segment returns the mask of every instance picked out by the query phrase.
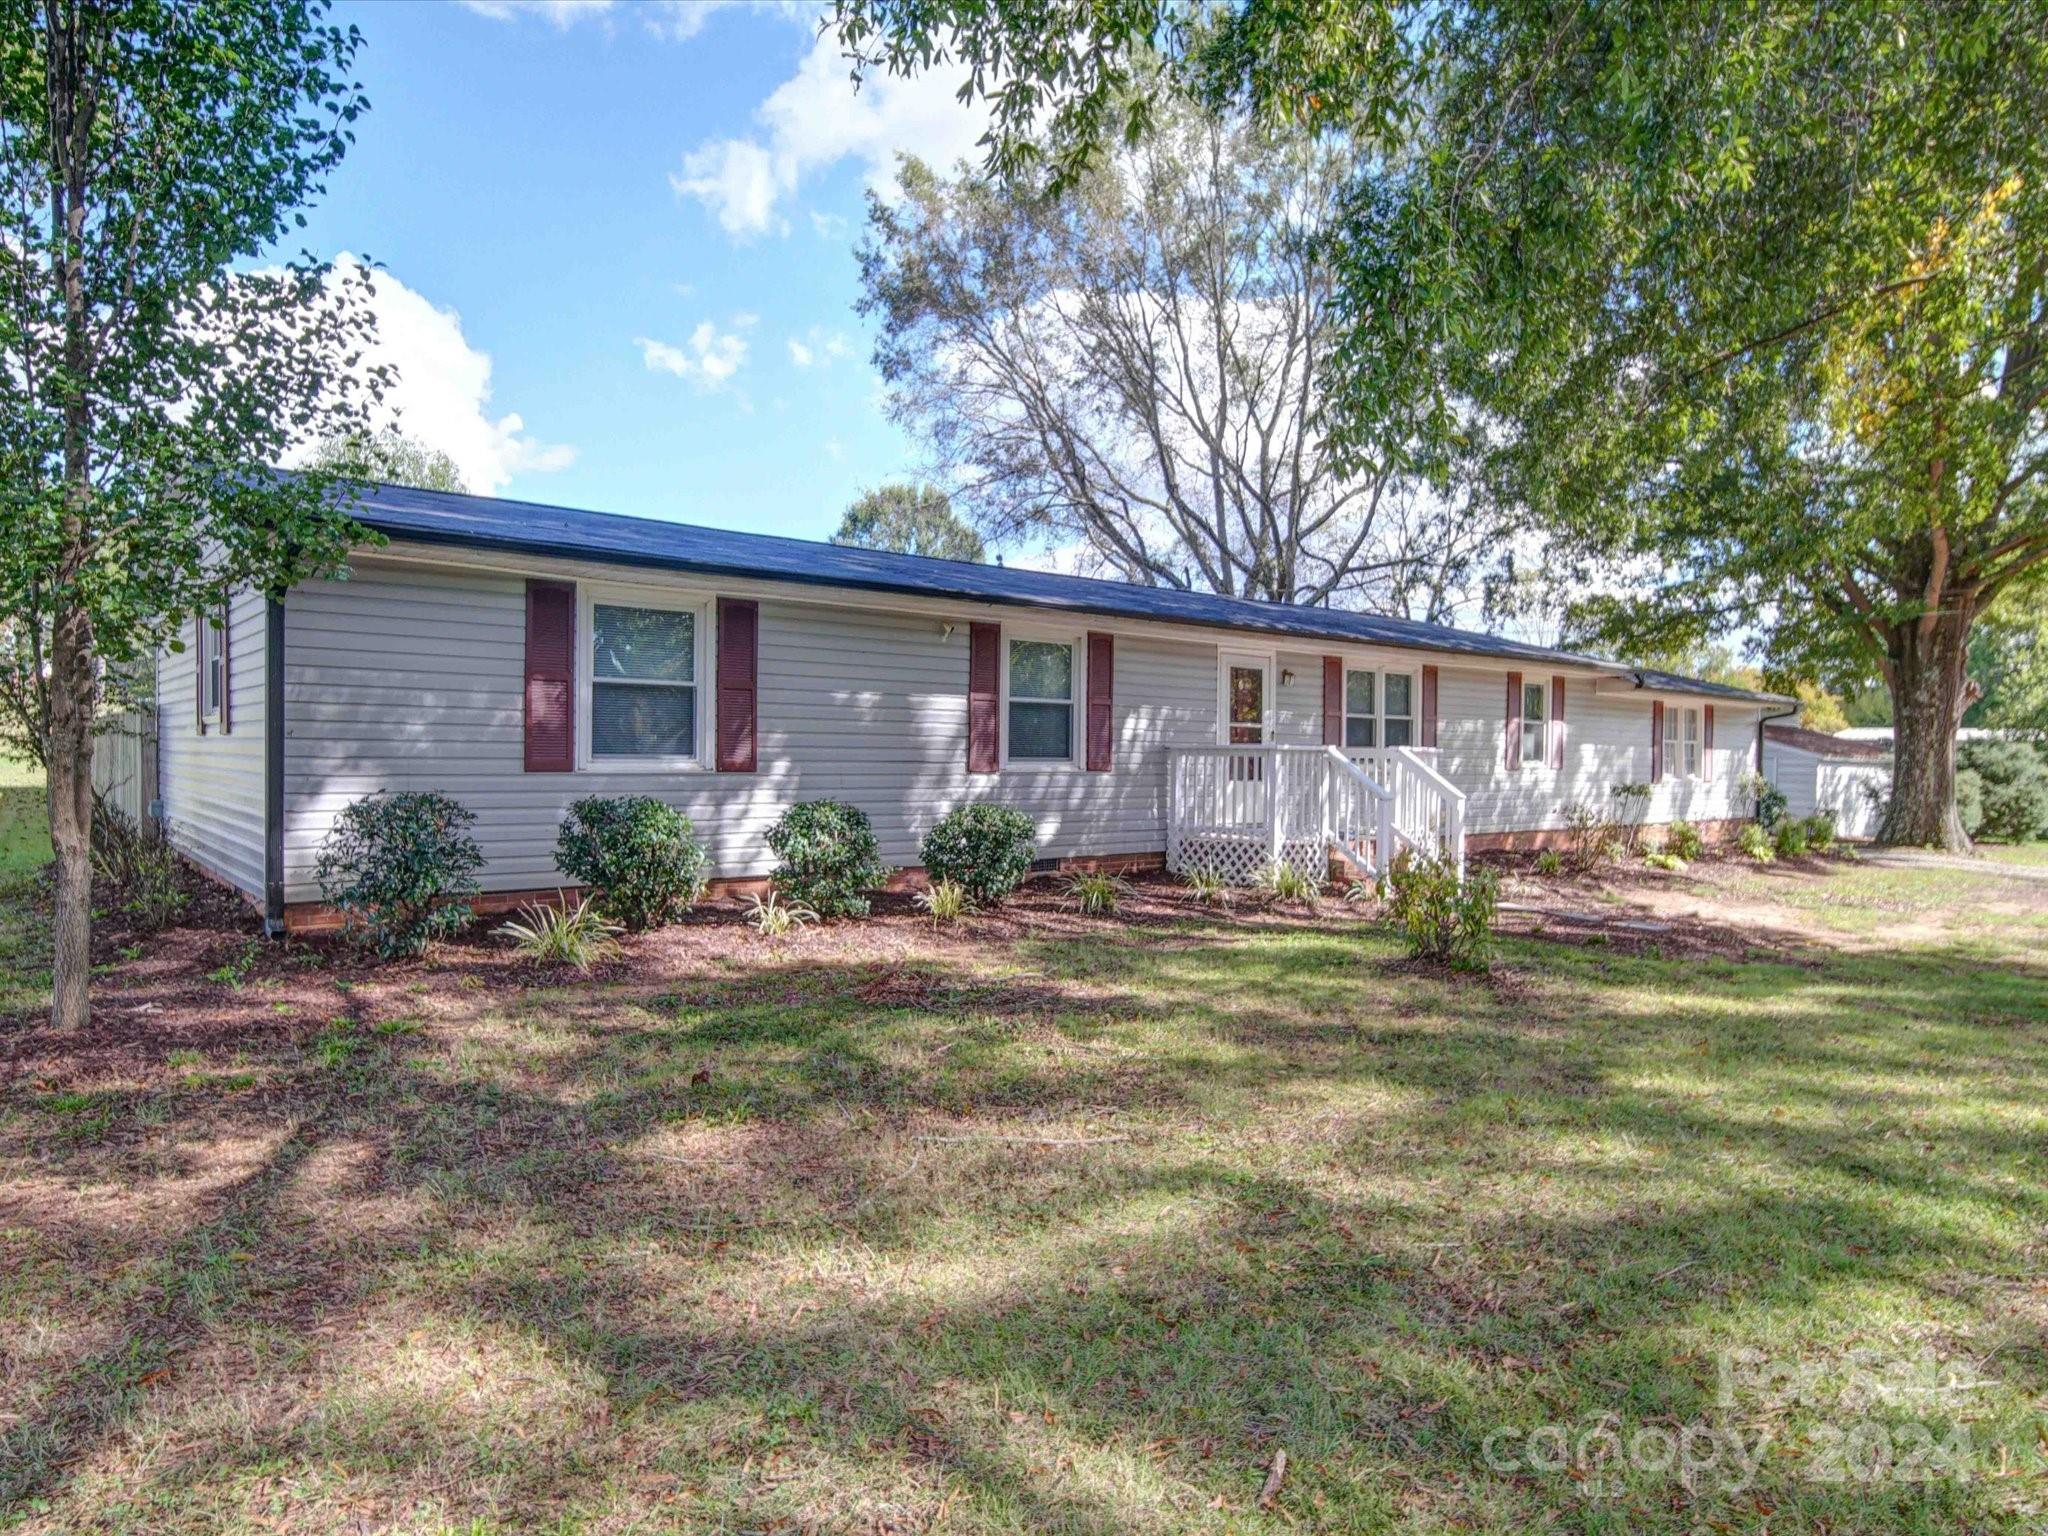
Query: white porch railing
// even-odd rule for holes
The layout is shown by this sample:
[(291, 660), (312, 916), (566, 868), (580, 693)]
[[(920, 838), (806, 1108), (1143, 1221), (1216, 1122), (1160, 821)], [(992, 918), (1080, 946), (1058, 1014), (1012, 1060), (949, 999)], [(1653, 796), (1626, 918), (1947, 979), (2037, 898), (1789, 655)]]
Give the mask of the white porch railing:
[(1205, 866), (1234, 882), (1250, 881), (1265, 866), (1285, 863), (1320, 880), (1334, 848), (1374, 877), (1387, 870), (1400, 846), (1452, 859), (1463, 874), (1464, 798), (1422, 755), (1407, 747), (1363, 752), (1316, 746), (1220, 746), (1174, 749), (1169, 756), (1168, 867), (1178, 873)]

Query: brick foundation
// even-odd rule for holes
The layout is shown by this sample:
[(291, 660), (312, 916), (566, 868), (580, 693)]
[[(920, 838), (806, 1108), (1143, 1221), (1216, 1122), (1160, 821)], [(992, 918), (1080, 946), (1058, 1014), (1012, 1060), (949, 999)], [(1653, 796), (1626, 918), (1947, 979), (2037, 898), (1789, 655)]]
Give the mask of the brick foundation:
[[(1512, 852), (1532, 852), (1548, 849), (1564, 850), (1570, 846), (1573, 835), (1562, 828), (1467, 834), (1467, 855)], [(1708, 845), (1732, 843), (1747, 817), (1692, 822)], [(1670, 823), (1646, 823), (1642, 829), (1644, 847), (1656, 847)]]

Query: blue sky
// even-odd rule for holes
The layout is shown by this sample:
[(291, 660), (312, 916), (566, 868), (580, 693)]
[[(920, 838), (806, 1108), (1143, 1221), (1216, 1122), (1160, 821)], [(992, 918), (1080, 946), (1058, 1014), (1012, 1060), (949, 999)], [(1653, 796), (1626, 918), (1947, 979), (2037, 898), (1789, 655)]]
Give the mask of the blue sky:
[(385, 357), (401, 370), (400, 426), (454, 455), (475, 491), (815, 538), (829, 533), (858, 489), (914, 471), (917, 450), (884, 416), (867, 327), (853, 311), (864, 190), (904, 150), (943, 160), (970, 153), (978, 126), (941, 79), (875, 82), (852, 94), (834, 47), (817, 39), (812, 12), (788, 6), (487, 0), (448, 5), (380, 0), (336, 7), (367, 39), (357, 67), (373, 108), (299, 242), (320, 255), (362, 254), (385, 267), (378, 312)]

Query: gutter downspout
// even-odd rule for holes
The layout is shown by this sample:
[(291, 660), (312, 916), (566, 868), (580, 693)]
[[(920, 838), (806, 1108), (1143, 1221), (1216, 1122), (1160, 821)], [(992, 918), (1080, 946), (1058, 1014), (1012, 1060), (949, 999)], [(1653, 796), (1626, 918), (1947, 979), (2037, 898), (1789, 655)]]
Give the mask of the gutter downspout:
[(1765, 713), (1760, 715), (1756, 730), (1756, 746), (1755, 771), (1759, 776), (1763, 775), (1765, 756), (1765, 729), (1769, 723), (1790, 718), (1796, 718), (1800, 712), (1800, 706), (1796, 704), (1775, 713)]
[(264, 933), (267, 938), (280, 939), (284, 936), (284, 747), (285, 739), (284, 676), (285, 636), (283, 596), (273, 594), (266, 602), (264, 776)]

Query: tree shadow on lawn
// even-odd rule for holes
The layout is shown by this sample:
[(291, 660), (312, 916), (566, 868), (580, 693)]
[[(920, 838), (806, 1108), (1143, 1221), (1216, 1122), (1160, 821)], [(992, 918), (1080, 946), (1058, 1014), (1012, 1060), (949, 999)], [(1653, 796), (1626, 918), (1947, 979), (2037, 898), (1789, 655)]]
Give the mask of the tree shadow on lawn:
[[(917, 1525), (947, 1504), (992, 1526), (1086, 1531), (1317, 1518), (1319, 1508), (1365, 1526), (1462, 1520), (1505, 1529), (1561, 1515), (1631, 1529), (1761, 1521), (1754, 1501), (1686, 1498), (1671, 1477), (1639, 1476), (1607, 1504), (1588, 1503), (1569, 1477), (1488, 1472), (1480, 1445), (1501, 1424), (1690, 1421), (1707, 1415), (1712, 1348), (1756, 1335), (1797, 1353), (1844, 1338), (1842, 1309), (1881, 1296), (1958, 1330), (1971, 1322), (1953, 1276), (2012, 1274), (2027, 1248), (1986, 1229), (1992, 1216), (2037, 1231), (2042, 1207), (2030, 1188), (1927, 1166), (1901, 1133), (2018, 1165), (2039, 1153), (2026, 1128), (1913, 1127), (1922, 1102), (1877, 1101), (1863, 1125), (1777, 1124), (1635, 1082), (1645, 1065), (1711, 1040), (1756, 980), (1698, 982), (1695, 1017), (1643, 1018), (1611, 994), (1641, 985), (1638, 964), (1588, 965), (1576, 1017), (1546, 994), (1533, 1022), (1481, 984), (1383, 972), (1384, 950), (1311, 934), (1269, 953), (1068, 956), (1089, 984), (1065, 1007), (1061, 963), (1028, 1008), (1006, 1015), (975, 973), (933, 968), (934, 1009), (863, 1005), (874, 968), (814, 969), (780, 993), (757, 978), (605, 999), (548, 993), (443, 1008), (419, 1035), (376, 1033), (410, 999), (352, 991), (332, 1021), (257, 1036), (251, 1088), (180, 1087), (178, 1126), (280, 1133), (265, 1164), (213, 1198), (212, 1221), (128, 1243), (118, 1226), (74, 1228), (68, 1246), (145, 1264), (153, 1277), (97, 1323), (104, 1345), (75, 1359), (0, 1443), (0, 1506), (106, 1497), (254, 1507), (263, 1468), (291, 1468), (311, 1511), (347, 1498), (387, 1519), (637, 1515)], [(1777, 1469), (1764, 1474), (1778, 1521), (1905, 1529), (1908, 1519), (1995, 1528), (2011, 1516), (2000, 1484), (1829, 1488)], [(34, 1134), (30, 1105), (7, 1131), (7, 1161), (73, 1184), (125, 1177), (145, 1129), (127, 1124), (94, 1145)], [(1803, 1010), (1704, 1071), (1726, 1079), (1766, 1052), (1789, 1071), (1868, 1072), (1865, 1057), (1799, 1025)], [(289, 1386), (240, 1427), (223, 1387), (272, 1370)], [(1129, 1140), (1065, 1147), (935, 1136), (1079, 1135), (1106, 1114)], [(1251, 1508), (1274, 1447), (1294, 1458), (1277, 1513)], [(309, 1170), (341, 1150), (355, 1174), (308, 1197)], [(2039, 1350), (2007, 1357), (2016, 1390), (2043, 1385)], [(1780, 1000), (1845, 984), (1788, 969)], [(523, 1406), (580, 1405), (548, 1435)], [(1545, 1158), (1572, 1164), (1570, 1197), (1545, 1188)], [(1636, 1159), (1582, 1155), (1589, 1141), (1653, 1149)], [(1934, 1199), (1967, 1199), (1985, 1221), (1948, 1221)], [(417, 1374), (364, 1368), (383, 1353), (422, 1363)], [(1918, 1055), (1885, 1071), (1938, 1076)]]

